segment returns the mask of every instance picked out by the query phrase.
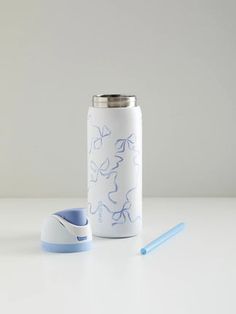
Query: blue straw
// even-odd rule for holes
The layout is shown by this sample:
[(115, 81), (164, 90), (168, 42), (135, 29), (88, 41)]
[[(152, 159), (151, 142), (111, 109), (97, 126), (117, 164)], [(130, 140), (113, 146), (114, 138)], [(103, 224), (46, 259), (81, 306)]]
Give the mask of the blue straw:
[(179, 223), (168, 231), (152, 241), (142, 248), (141, 247), (140, 253), (143, 255), (145, 255), (152, 251), (152, 250), (156, 248), (175, 235), (184, 229), (185, 225), (184, 223)]

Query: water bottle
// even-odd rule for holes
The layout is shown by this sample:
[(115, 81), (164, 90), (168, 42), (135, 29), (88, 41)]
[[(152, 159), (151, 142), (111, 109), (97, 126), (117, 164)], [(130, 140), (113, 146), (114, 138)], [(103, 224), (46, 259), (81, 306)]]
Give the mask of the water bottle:
[(137, 104), (135, 96), (131, 96), (114, 94), (108, 95), (100, 95), (94, 96), (92, 106), (89, 107), (87, 124), (88, 146), (88, 216), (92, 227), (92, 231), (95, 236), (114, 238), (130, 237), (138, 234), (142, 227), (142, 116), (140, 107)]

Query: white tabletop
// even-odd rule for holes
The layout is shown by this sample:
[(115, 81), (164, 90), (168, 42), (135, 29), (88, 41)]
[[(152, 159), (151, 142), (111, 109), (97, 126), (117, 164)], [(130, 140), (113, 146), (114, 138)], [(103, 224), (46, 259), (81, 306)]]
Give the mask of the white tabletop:
[[(219, 313), (236, 314), (236, 198), (150, 198), (144, 200), (143, 212), (144, 216), (144, 227), (141, 235), (133, 238), (123, 239), (106, 239), (94, 238), (94, 249), (88, 252), (67, 254), (44, 253), (40, 248), (40, 227), (45, 216), (57, 210), (85, 205), (87, 201), (76, 199), (0, 199), (0, 297), (1, 313), (35, 313), (82, 313), (91, 314), (142, 313), (179, 314)], [(186, 223), (186, 229), (149, 255), (141, 256), (139, 250), (141, 246), (176, 224), (182, 221)]]

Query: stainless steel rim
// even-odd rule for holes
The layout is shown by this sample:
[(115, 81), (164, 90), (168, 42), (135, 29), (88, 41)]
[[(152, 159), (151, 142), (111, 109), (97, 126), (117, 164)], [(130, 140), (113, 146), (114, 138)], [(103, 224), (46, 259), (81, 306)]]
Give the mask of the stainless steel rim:
[(97, 95), (93, 96), (93, 105), (94, 107), (103, 108), (118, 108), (133, 107), (137, 106), (136, 100), (136, 96), (134, 95), (111, 94), (100, 94), (102, 95)]

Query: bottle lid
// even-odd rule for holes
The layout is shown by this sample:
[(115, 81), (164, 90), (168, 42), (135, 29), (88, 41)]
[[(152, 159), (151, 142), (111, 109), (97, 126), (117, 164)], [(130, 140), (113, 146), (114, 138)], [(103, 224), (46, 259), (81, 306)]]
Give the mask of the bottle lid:
[(41, 241), (42, 247), (45, 251), (62, 253), (66, 253), (86, 251), (90, 250), (92, 246), (92, 234), (89, 222), (86, 216), (86, 210), (83, 208), (73, 208), (71, 209), (66, 209), (55, 213), (46, 218), (42, 228), (41, 235)]

